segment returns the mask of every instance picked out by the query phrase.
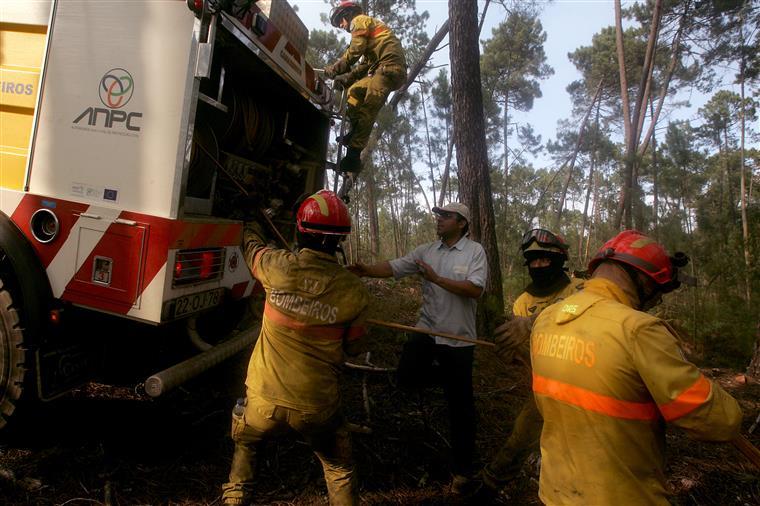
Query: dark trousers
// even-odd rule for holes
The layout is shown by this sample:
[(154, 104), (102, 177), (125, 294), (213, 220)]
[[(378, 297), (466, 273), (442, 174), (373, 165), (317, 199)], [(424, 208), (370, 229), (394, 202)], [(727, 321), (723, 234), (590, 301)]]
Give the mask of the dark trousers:
[[(409, 336), (404, 346), (397, 371), (398, 388), (407, 389), (421, 388), (432, 384), (442, 385), (448, 405), (454, 474), (469, 476), (473, 473), (473, 459), (475, 444), (475, 414), (472, 381), (472, 373), (474, 346), (460, 347), (452, 347), (444, 345), (437, 345), (432, 337), (420, 334), (414, 334)], [(435, 367), (434, 360), (439, 364)]]

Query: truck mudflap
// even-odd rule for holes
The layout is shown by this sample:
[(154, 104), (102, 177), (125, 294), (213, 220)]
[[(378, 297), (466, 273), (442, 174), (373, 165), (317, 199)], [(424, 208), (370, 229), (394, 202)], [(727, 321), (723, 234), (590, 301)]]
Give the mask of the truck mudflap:
[(38, 349), (35, 354), (37, 378), (37, 391), (39, 399), (43, 401), (50, 401), (86, 383), (92, 378), (93, 372), (97, 370), (98, 354), (95, 348), (89, 346), (83, 342), (78, 342), (63, 348), (45, 349)]

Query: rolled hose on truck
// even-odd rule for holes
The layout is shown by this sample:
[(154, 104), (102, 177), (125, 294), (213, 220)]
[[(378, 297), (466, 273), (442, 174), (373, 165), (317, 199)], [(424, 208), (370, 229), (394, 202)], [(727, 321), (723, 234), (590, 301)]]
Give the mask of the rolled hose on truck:
[(201, 373), (221, 363), (254, 343), (259, 334), (261, 325), (259, 323), (246, 330), (229, 340), (215, 346), (191, 358), (159, 372), (146, 379), (145, 384), (145, 392), (152, 397), (157, 397), (164, 394)]

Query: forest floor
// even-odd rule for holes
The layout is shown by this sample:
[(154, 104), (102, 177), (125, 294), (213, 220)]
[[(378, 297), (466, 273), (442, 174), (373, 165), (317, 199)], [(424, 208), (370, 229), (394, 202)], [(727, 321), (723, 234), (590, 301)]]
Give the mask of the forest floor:
[[(49, 405), (11, 432), (0, 433), (0, 503), (8, 505), (71, 505), (94, 504), (133, 505), (219, 505), (220, 485), (226, 480), (232, 449), (229, 433), (231, 407), (241, 392), (248, 354), (242, 354), (158, 400), (135, 391), (133, 386), (118, 386), (92, 383)], [(344, 374), (344, 410), (349, 420), (363, 431), (353, 433), (354, 450), (360, 475), (362, 503), (371, 505), (448, 504), (454, 502), (447, 489), (451, 478), (448, 465), (449, 448), (446, 406), (441, 389), (427, 390), (420, 403), (397, 392), (391, 373), (370, 373), (349, 369)], [(668, 480), (674, 494), (673, 503), (688, 505), (760, 505), (760, 474), (733, 446), (695, 442), (676, 429), (668, 431)], [(477, 348), (474, 381), (478, 415), (478, 448), (480, 461), (485, 464), (509, 433), (515, 415), (529, 393), (528, 375), (521, 368), (504, 366), (490, 349)], [(302, 505), (328, 504), (321, 469), (308, 447), (293, 436), (269, 444), (263, 452), (257, 488), (257, 504)], [(373, 317), (409, 324), (415, 323), (420, 291), (417, 283), (370, 282), (369, 287), (376, 297)], [(756, 445), (760, 447), (760, 429), (749, 435), (748, 430), (760, 411), (760, 385), (734, 370), (703, 369), (706, 375), (720, 382), (741, 403), (745, 416), (742, 432)], [(538, 463), (534, 454), (518, 478), (504, 490), (498, 500), (504, 504), (540, 504), (537, 497)], [(378, 367), (395, 367), (404, 337), (386, 329), (373, 329), (370, 362)], [(364, 355), (353, 360), (363, 364)]]

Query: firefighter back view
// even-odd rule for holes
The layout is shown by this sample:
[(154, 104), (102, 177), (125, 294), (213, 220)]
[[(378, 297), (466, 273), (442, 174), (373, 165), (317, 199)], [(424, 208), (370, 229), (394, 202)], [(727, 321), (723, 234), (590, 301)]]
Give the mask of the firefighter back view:
[(531, 352), (534, 396), (543, 419), (539, 497), (547, 505), (588, 505), (669, 504), (665, 473), (665, 423), (678, 426), (697, 439), (727, 442), (737, 436), (742, 417), (738, 403), (717, 384), (705, 378), (698, 368), (684, 359), (673, 333), (665, 322), (644, 312), (658, 303), (662, 296), (681, 285), (679, 271), (689, 260), (682, 253), (670, 258), (660, 244), (638, 232), (630, 230), (621, 233), (607, 242), (590, 262), (591, 279), (585, 282), (584, 290), (546, 309), (538, 317), (531, 332)]
[(249, 363), (246, 381), (246, 399), (240, 401), (233, 411), (232, 436), (235, 446), (228, 483), (223, 485), (223, 503), (229, 505), (249, 504), (252, 498), (257, 452), (263, 441), (291, 430), (300, 434), (312, 448), (322, 464), (330, 502), (334, 505), (358, 505), (358, 492), (351, 452), (350, 439), (340, 411), (338, 376), (346, 355), (360, 352), (360, 338), (366, 333), (364, 321), (369, 295), (361, 281), (338, 263), (335, 253), (340, 243), (351, 231), (350, 216), (345, 204), (332, 192), (322, 190), (304, 200), (297, 213), (297, 238), (299, 249), (297, 253), (268, 247), (263, 241), (260, 227), (247, 222), (244, 234), (245, 257), (253, 275), (267, 291), (261, 331)]
[[(496, 352), (505, 364), (510, 365), (517, 356), (522, 363), (529, 363), (529, 343), (531, 327), (537, 316), (547, 307), (583, 289), (583, 280), (569, 277), (566, 273), (569, 246), (561, 236), (545, 229), (537, 228), (524, 233), (520, 247), (529, 271), (531, 282), (513, 304), (513, 318), (495, 330)], [(485, 502), (492, 499), (504, 485), (516, 477), (527, 458), (538, 448), (542, 421), (531, 394), (521, 408), (508, 439), (482, 471), (481, 475), (485, 486), (479, 495)], [(531, 376), (528, 366), (525, 374)]]
[(338, 140), (348, 147), (346, 155), (341, 161), (340, 170), (347, 172), (357, 172), (361, 170), (360, 154), (367, 144), (377, 115), (391, 92), (400, 88), (406, 79), (406, 62), (403, 49), (397, 37), (382, 21), (364, 14), (360, 5), (353, 1), (342, 1), (330, 12), (330, 22), (334, 27), (343, 29), (351, 33), (351, 41), (349, 47), (335, 63), (325, 68), (325, 75), (348, 88), (347, 110), (346, 114), (350, 122), (349, 132)]

